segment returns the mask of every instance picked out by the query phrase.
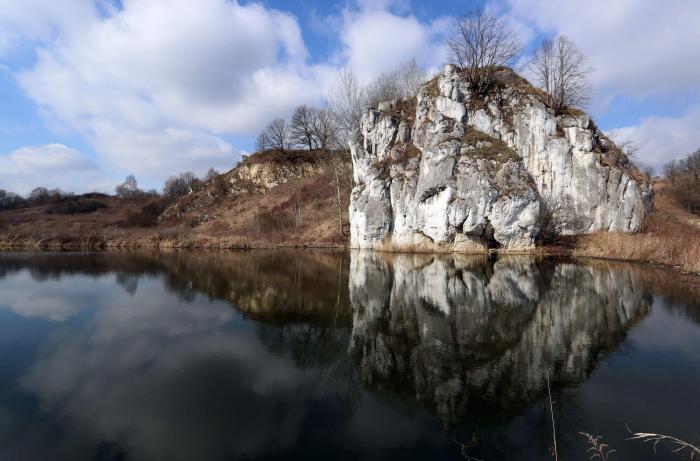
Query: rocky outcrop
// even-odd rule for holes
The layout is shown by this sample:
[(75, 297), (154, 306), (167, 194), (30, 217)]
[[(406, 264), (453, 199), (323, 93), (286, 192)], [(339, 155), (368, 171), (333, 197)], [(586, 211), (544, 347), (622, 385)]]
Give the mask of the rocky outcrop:
[(293, 179), (309, 176), (323, 171), (324, 166), (321, 159), (329, 154), (319, 150), (290, 150), (284, 151), (270, 150), (257, 153), (244, 159), (239, 165), (226, 175), (226, 180), (234, 191), (244, 189), (258, 191), (267, 191)]
[(567, 235), (598, 231), (635, 232), (640, 228), (644, 216), (651, 205), (651, 188), (644, 176), (629, 163), (623, 153), (598, 130), (586, 114), (576, 111), (557, 114), (543, 102), (542, 94), (507, 68), (499, 71), (497, 88), (485, 97), (472, 94), (468, 83), (453, 66), (446, 66), (444, 73), (424, 85), (413, 99), (383, 103), (363, 116), (361, 130), (350, 142), (355, 182), (350, 204), (351, 246), (359, 248), (394, 247), (460, 251), (481, 250), (492, 245), (513, 250), (532, 248), (543, 225), (557, 223), (556, 228)]
[(249, 156), (244, 156), (243, 160), (230, 171), (219, 176), (209, 181), (200, 189), (178, 199), (164, 210), (159, 217), (160, 222), (175, 218), (179, 219), (195, 216), (194, 223), (200, 224), (212, 218), (207, 212), (217, 200), (223, 196), (233, 196), (237, 194), (243, 194), (266, 193), (278, 186), (294, 180), (323, 173), (324, 169), (324, 163), (322, 159), (328, 156), (327, 152), (320, 150), (269, 150), (258, 152)]

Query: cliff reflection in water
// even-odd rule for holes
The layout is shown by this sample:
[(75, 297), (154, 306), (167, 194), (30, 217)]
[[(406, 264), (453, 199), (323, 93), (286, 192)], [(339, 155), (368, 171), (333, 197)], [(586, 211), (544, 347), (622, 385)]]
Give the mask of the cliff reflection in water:
[[(342, 402), (342, 418), (360, 417), (364, 390), (386, 393), (422, 405), (449, 427), (468, 420), (507, 420), (546, 395), (545, 371), (550, 370), (553, 386), (582, 384), (603, 356), (620, 346), (630, 328), (651, 311), (651, 279), (655, 294), (665, 290), (656, 273), (628, 264), (577, 263), (506, 256), (497, 260), (461, 256), (385, 255), (360, 252), (332, 253), (277, 250), (272, 252), (128, 253), (77, 255), (3, 255), (0, 259), (0, 279), (14, 277), (0, 295), (0, 304), (24, 316), (63, 320), (92, 305), (102, 306), (75, 334), (58, 337), (24, 376), (24, 387), (56, 407), (83, 418), (106, 433), (124, 431), (139, 421), (125, 416), (132, 411), (123, 404), (123, 394), (140, 395), (177, 381), (173, 376), (201, 377), (186, 383), (186, 394), (201, 397), (195, 404), (202, 408), (215, 407), (227, 418), (235, 418), (237, 407), (262, 394), (272, 416), (277, 408), (292, 408), (299, 419), (309, 410), (303, 402)], [(230, 395), (225, 409), (194, 387), (204, 379), (238, 389), (241, 401)], [(674, 280), (667, 284), (678, 297), (675, 307), (697, 322), (697, 296), (678, 292), (681, 285)], [(160, 390), (162, 408), (152, 409), (149, 419), (163, 422), (172, 406), (182, 405), (180, 393), (172, 397)], [(293, 444), (292, 434), (285, 438), (273, 433), (254, 448), (262, 450), (272, 440)], [(128, 293), (99, 298), (114, 280)], [(72, 275), (93, 277), (95, 284), (69, 283)], [(33, 300), (38, 281), (50, 302)], [(200, 294), (229, 303), (233, 310), (220, 303), (203, 303)], [(240, 420), (238, 424), (263, 435), (267, 431)], [(208, 435), (202, 437), (202, 446), (217, 445)], [(186, 433), (187, 428), (169, 427), (171, 434)], [(133, 369), (150, 369), (133, 380)], [(67, 300), (63, 310), (56, 311), (60, 299)], [(175, 304), (163, 286), (181, 302)]]
[(600, 265), (596, 267), (516, 257), (505, 257), (494, 262), (481, 258), (442, 256), (400, 255), (387, 258), (376, 254), (359, 252), (352, 255), (350, 274), (350, 297), (353, 309), (352, 335), (350, 351), (357, 363), (362, 382), (369, 387), (414, 398), (431, 408), (448, 426), (466, 417), (491, 419), (513, 415), (546, 393), (546, 370), (550, 370), (551, 381), (565, 385), (583, 382), (599, 358), (619, 345), (629, 328), (650, 312), (652, 299), (634, 268), (615, 269)]

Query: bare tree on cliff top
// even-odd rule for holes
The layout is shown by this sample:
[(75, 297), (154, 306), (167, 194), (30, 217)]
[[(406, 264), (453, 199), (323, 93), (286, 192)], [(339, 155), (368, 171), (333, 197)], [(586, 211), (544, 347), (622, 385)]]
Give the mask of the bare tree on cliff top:
[(462, 70), (466, 78), (475, 90), (482, 94), (487, 92), (493, 84), (496, 70), (500, 67), (508, 65), (521, 51), (521, 47), (514, 31), (503, 20), (487, 10), (479, 13), (471, 13), (467, 15), (457, 23), (455, 34), (447, 41), (449, 56), (453, 63), (457, 64)]
[(553, 40), (544, 40), (536, 52), (531, 63), (530, 67), (535, 76), (538, 85), (547, 92), (549, 105), (557, 111), (570, 107), (578, 107), (586, 104), (589, 98), (590, 86), (590, 75), (593, 71), (586, 58), (573, 42), (564, 36), (560, 36)]
[(377, 107), (378, 103), (384, 101), (390, 101), (396, 99), (404, 99), (415, 95), (422, 84), (427, 78), (425, 71), (419, 67), (414, 58), (394, 70), (382, 74), (367, 85), (366, 90), (365, 105), (370, 106)]
[(258, 137), (256, 143), (256, 149), (259, 151), (273, 149), (286, 150), (289, 146), (289, 141), (290, 137), (289, 128), (286, 122), (283, 118), (276, 118), (266, 125), (264, 129)]
[(354, 72), (352, 68), (347, 67), (340, 72), (337, 83), (327, 96), (328, 107), (335, 115), (339, 128), (340, 142), (345, 148), (352, 133), (360, 128), (360, 120), (369, 106), (376, 107), (379, 102), (407, 98), (415, 95), (427, 78), (425, 71), (418, 66), (415, 60), (411, 60), (396, 69), (382, 74), (367, 84), (361, 82)]
[(211, 181), (217, 178), (220, 174), (214, 167), (210, 167), (204, 177), (204, 181)]
[(316, 109), (305, 105), (300, 105), (294, 111), (291, 119), (290, 130), (291, 141), (296, 145), (305, 147), (310, 150), (318, 147), (314, 133), (314, 125), (316, 117)]
[(339, 133), (340, 143), (346, 146), (349, 139), (352, 133), (360, 128), (360, 122), (366, 108), (366, 90), (352, 69), (348, 67), (340, 71), (336, 86), (330, 92), (327, 97), (329, 107), (335, 115), (339, 125)]
[(198, 188), (201, 182), (192, 171), (187, 171), (175, 176), (171, 176), (166, 180), (163, 191), (163, 196), (173, 199), (187, 195), (191, 193)]

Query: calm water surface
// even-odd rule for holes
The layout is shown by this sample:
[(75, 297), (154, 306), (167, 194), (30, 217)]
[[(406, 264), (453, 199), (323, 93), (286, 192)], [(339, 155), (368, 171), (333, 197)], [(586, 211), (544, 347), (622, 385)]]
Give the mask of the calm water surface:
[(0, 459), (17, 460), (462, 459), (457, 441), (479, 440), (469, 454), (481, 459), (550, 459), (551, 424), (547, 403), (547, 369), (550, 374), (562, 460), (588, 460), (581, 432), (600, 434), (617, 450), (613, 460), (678, 459), (628, 440), (626, 424), (634, 430), (664, 432), (700, 441), (700, 285), (692, 279), (638, 265), (511, 258), (499, 259), (274, 251), (268, 252), (60, 254), (0, 253)]

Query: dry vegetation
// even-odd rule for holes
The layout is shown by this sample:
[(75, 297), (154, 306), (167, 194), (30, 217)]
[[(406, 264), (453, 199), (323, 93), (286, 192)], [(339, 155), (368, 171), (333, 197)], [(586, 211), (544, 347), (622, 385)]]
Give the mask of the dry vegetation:
[[(235, 192), (228, 181), (233, 175), (229, 173), (209, 180), (201, 189), (178, 200), (174, 206), (175, 212), (162, 219), (162, 213), (172, 203), (164, 198), (141, 197), (130, 199), (107, 197), (100, 200), (104, 207), (96, 207), (94, 211), (69, 214), (54, 212), (52, 205), (0, 211), (0, 248), (58, 249), (143, 247), (234, 248), (285, 246), (334, 247), (347, 245), (349, 225), (347, 221), (347, 213), (343, 213), (343, 236), (339, 232), (336, 179), (323, 160), (321, 153), (312, 151), (290, 151), (285, 153), (270, 152), (249, 157), (244, 163), (266, 163), (272, 168), (302, 163), (312, 165), (311, 173), (304, 176), (292, 176), (285, 182), (268, 190), (240, 187)], [(341, 203), (346, 211), (350, 192), (350, 179), (347, 158), (339, 160)], [(80, 202), (79, 207), (92, 206), (86, 202)]]
[(683, 209), (665, 182), (657, 182), (655, 189), (655, 208), (645, 221), (643, 232), (636, 234), (607, 233), (603, 232), (579, 238), (574, 249), (575, 255), (613, 259), (642, 261), (674, 266), (687, 271), (700, 272), (700, 222), (697, 217)]

